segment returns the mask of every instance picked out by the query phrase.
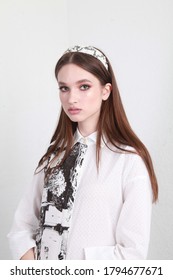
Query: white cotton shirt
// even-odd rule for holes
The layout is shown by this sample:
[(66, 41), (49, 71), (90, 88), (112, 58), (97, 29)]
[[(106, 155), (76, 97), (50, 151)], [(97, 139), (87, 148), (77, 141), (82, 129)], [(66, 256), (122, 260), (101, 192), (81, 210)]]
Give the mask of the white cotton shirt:
[[(149, 244), (152, 202), (152, 191), (149, 176), (145, 164), (139, 155), (132, 153), (122, 152), (111, 145), (112, 152), (102, 141), (101, 148), (101, 154), (99, 172), (97, 172), (96, 159), (96, 132), (85, 138), (77, 131), (75, 137), (75, 142), (79, 141), (88, 145), (83, 164), (78, 179), (78, 185), (73, 208), (72, 217), (67, 246), (67, 252), (66, 259), (73, 260), (109, 260), (118, 259), (123, 260), (142, 259), (146, 259)], [(10, 248), (14, 259), (19, 259), (31, 248), (35, 247), (35, 234), (39, 224), (39, 214), (44, 183), (44, 170), (34, 175), (33, 181), (31, 185), (27, 190), (16, 210), (13, 225), (8, 236)], [(133, 148), (126, 147), (128, 150)]]

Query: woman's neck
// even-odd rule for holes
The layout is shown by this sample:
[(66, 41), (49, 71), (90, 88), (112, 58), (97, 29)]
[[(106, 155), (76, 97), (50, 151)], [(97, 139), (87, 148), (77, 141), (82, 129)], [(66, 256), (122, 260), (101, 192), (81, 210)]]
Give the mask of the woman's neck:
[(91, 127), (93, 128), (89, 127), (83, 127), (79, 125), (81, 124), (78, 124), (78, 129), (80, 133), (83, 137), (86, 137), (95, 132), (97, 129), (96, 127)]

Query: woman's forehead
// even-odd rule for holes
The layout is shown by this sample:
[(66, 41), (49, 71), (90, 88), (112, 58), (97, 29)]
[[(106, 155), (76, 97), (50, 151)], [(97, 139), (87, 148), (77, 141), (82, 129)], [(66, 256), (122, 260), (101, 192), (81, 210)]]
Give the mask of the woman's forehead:
[(99, 80), (91, 73), (76, 65), (71, 63), (72, 64), (67, 64), (63, 66), (62, 67), (59, 71), (57, 77), (58, 82), (64, 83), (71, 82), (76, 83), (80, 81), (85, 81), (83, 80), (90, 82), (98, 82)]

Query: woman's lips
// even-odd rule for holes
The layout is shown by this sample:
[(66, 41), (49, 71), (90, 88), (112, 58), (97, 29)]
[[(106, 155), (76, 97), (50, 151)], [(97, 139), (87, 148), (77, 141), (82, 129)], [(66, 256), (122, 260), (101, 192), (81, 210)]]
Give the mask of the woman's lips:
[(79, 114), (81, 111), (81, 109), (77, 108), (72, 108), (68, 109), (68, 112), (72, 115)]

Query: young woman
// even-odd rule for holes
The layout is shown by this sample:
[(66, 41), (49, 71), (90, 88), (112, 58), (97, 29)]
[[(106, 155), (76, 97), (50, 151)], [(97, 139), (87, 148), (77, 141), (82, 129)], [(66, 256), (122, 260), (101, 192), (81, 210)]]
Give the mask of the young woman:
[(112, 68), (106, 56), (99, 50), (93, 47), (87, 47), (75, 46), (64, 53), (57, 63), (55, 70), (55, 75), (59, 85), (59, 93), (62, 107), (58, 124), (51, 141), (50, 147), (40, 161), (34, 176), (33, 183), (21, 201), (16, 212), (12, 229), (8, 236), (14, 259), (110, 259), (146, 259), (149, 241), (152, 202), (157, 201), (158, 187), (151, 159), (147, 149), (131, 129), (124, 110)]

